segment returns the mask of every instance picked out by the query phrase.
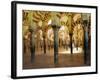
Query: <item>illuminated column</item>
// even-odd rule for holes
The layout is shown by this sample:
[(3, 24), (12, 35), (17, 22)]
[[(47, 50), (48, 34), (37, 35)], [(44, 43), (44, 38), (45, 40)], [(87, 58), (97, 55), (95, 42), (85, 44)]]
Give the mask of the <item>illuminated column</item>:
[(46, 53), (46, 30), (47, 26), (44, 24), (46, 23), (45, 20), (44, 16), (45, 18), (45, 14), (42, 19), (43, 20), (41, 20), (38, 22), (38, 26), (42, 29), (43, 35), (42, 34), (43, 40), (43, 49), (45, 55)]
[[(67, 25), (68, 19), (67, 13), (62, 13), (61, 16), (61, 20), (60, 18), (61, 24), (61, 25), (65, 27), (65, 31), (68, 32), (68, 34), (65, 34), (65, 36), (69, 34), (68, 27)], [(67, 46), (68, 46), (65, 41), (64, 45), (64, 49), (65, 47), (67, 50)]]
[(70, 40), (70, 44), (71, 54), (73, 54), (72, 41), (72, 34), (73, 36), (72, 27), (72, 14), (70, 12), (68, 15), (68, 21), (69, 27), (68, 25), (69, 30)]
[(31, 46), (30, 51), (31, 49), (31, 62), (34, 62), (35, 54), (35, 37), (34, 33), (35, 35), (36, 24), (33, 22), (32, 17), (32, 12), (33, 11), (29, 12), (29, 20), (30, 24), (29, 24), (32, 35), (31, 33), (31, 41), (30, 42)]
[(46, 27), (43, 22), (42, 32), (43, 30), (43, 44), (44, 54), (46, 54)]
[(46, 39), (45, 41), (46, 37), (46, 32), (44, 27), (43, 34), (43, 44), (44, 54), (46, 54)]

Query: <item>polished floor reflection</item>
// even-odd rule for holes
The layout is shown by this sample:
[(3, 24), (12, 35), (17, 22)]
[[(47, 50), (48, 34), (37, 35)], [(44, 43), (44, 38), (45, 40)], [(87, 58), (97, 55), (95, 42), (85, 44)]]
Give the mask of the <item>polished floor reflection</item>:
[(68, 50), (64, 49), (65, 48), (60, 48), (58, 58), (58, 64), (54, 64), (54, 53), (53, 49), (52, 49), (45, 54), (44, 54), (43, 50), (41, 54), (41, 49), (36, 51), (35, 59), (33, 63), (29, 62), (31, 61), (30, 58), (31, 57), (30, 53), (25, 53), (23, 57), (24, 61), (23, 59), (24, 63), (23, 61), (23, 69), (27, 69), (42, 68), (47, 68), (62, 67), (73, 67), (78, 66), (76, 67), (83, 66), (89, 66), (90, 64), (90, 59), (88, 55), (88, 64), (84, 64), (84, 54), (82, 53), (78, 53), (82, 51), (80, 50), (82, 49), (78, 48), (78, 51), (75, 47), (73, 51), (75, 53), (71, 54), (70, 55), (70, 51), (69, 47)]

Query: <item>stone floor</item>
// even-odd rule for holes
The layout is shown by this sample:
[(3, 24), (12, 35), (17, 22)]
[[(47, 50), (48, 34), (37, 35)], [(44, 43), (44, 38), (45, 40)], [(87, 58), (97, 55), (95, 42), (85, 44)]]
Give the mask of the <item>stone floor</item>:
[[(84, 62), (84, 56), (83, 52), (79, 51), (81, 49), (76, 50), (76, 53), (75, 50), (73, 54), (70, 54), (70, 49), (67, 49), (67, 50), (63, 48), (61, 48), (59, 49), (58, 58), (58, 64), (54, 64), (54, 53), (52, 48), (50, 51), (46, 51), (46, 54), (43, 53), (43, 50), (39, 49), (40, 50), (36, 50), (34, 61), (35, 62), (31, 63), (30, 55), (30, 51), (29, 53), (24, 53), (23, 56), (23, 69), (33, 69), (36, 68), (34, 69), (39, 68), (49, 68), (64, 67), (74, 67), (78, 66), (76, 67), (82, 66), (86, 66), (86, 63), (85, 65)], [(89, 65), (90, 64), (87, 65), (88, 67)], [(88, 62), (90, 63), (90, 61)]]

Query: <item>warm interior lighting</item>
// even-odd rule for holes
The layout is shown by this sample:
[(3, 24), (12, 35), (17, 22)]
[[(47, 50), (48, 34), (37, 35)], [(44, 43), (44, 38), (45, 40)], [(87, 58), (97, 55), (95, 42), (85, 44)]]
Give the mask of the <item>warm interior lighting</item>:
[(43, 23), (41, 20), (38, 22), (38, 25), (41, 27)]
[(51, 19), (48, 21), (48, 25), (52, 24), (51, 23)]
[[(74, 46), (73, 51), (74, 54), (80, 54), (78, 53), (82, 54), (83, 53), (83, 49), (80, 47), (79, 46), (77, 50)], [(71, 54), (70, 49), (69, 47), (67, 50), (61, 51), (60, 50), (59, 54)]]

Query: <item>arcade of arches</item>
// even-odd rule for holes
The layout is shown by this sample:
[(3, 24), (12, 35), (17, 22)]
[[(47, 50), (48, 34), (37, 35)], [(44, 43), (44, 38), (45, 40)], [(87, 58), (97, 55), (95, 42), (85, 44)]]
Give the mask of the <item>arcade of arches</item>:
[(22, 27), (23, 27), (22, 31), (23, 37), (23, 69), (43, 68), (64, 67), (68, 67), (83, 66), (87, 66), (91, 65), (90, 57), (91, 53), (91, 29), (90, 31), (91, 23), (91, 14), (87, 13), (64, 12), (60, 12), (42, 11), (37, 11), (27, 10), (23, 10), (22, 12), (23, 18), (22, 23), (23, 21)]

